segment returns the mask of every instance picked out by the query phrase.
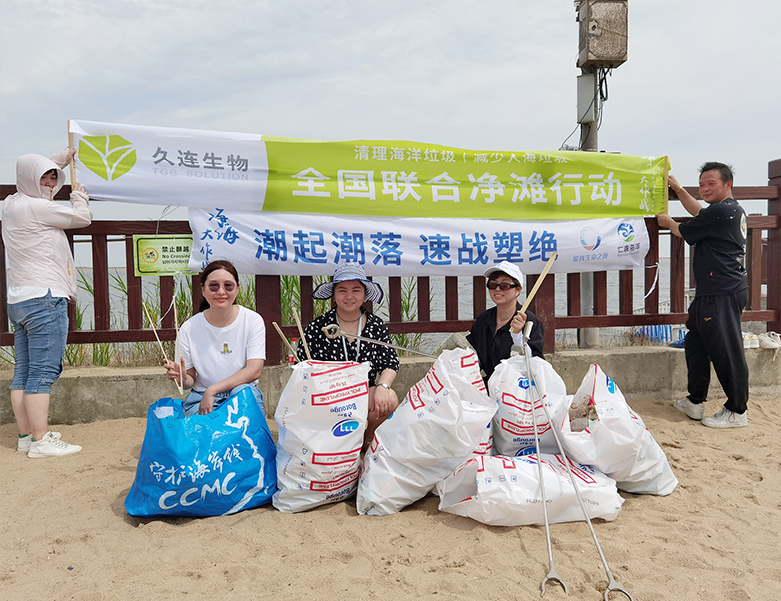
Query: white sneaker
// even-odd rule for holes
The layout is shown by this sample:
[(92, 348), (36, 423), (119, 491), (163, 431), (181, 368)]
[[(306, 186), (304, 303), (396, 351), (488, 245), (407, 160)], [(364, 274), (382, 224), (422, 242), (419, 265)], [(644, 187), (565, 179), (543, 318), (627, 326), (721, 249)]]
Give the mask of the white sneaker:
[(47, 433), (42, 440), (32, 442), (28, 454), (28, 458), (43, 458), (64, 456), (80, 452), (82, 448), (81, 446), (67, 443), (60, 439), (54, 438)]
[(724, 408), (712, 416), (702, 419), (702, 425), (713, 428), (721, 428), (719, 429), (730, 428), (745, 427), (748, 425), (747, 418), (747, 412), (740, 414), (731, 411), (725, 408)]
[(675, 408), (694, 420), (702, 420), (704, 413), (704, 403), (692, 403), (688, 398), (683, 400), (676, 401), (672, 404)]
[[(29, 452), (32, 440), (32, 436), (30, 435), (18, 438), (17, 449), (18, 452), (28, 453)], [(61, 433), (54, 431), (50, 431), (44, 436), (48, 436), (55, 439), (61, 439)]]
[(781, 335), (778, 333), (773, 331), (761, 334), (757, 337), (761, 348), (768, 348), (772, 349), (777, 348), (781, 348)]

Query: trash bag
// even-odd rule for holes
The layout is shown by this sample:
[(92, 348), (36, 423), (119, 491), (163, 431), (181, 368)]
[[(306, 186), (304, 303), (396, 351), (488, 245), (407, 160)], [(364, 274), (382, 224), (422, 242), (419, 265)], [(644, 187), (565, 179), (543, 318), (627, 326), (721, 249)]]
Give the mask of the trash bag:
[(360, 456), (368, 414), (368, 375), (370, 368), (369, 363), (310, 361), (296, 364), (279, 401), (275, 415), (278, 428), (278, 445), (277, 472), (279, 490), (274, 494), (273, 503), (277, 509), (287, 512), (300, 512), (322, 505), (345, 500), (355, 493), (360, 467)]
[(181, 399), (164, 398), (153, 403), (148, 410), (146, 431), (133, 484), (125, 500), (125, 508), (129, 515), (140, 517), (173, 516), (210, 516), (227, 515), (268, 503), (276, 489), (276, 449), (265, 418), (251, 390), (246, 387), (209, 414), (185, 417)]
[(461, 349), (444, 350), (424, 378), (410, 389), (404, 400), (390, 417), (376, 429), (374, 438), (364, 458), (363, 471), (359, 481), (356, 504), (359, 514), (384, 515), (395, 513), (429, 493), (437, 483), (470, 456), (484, 440), (487, 425), (496, 409), (496, 403), (485, 394), (474, 351)]
[(630, 408), (616, 383), (593, 363), (571, 401), (570, 416), (579, 413), (596, 414), (596, 419), (587, 418), (588, 424), (582, 431), (574, 431), (569, 419), (563, 419), (561, 432), (562, 444), (568, 457), (576, 461), (590, 465), (615, 479), (620, 490), (637, 494), (669, 495), (678, 484), (664, 452), (648, 430), (640, 417)]
[[(470, 459), (437, 485), (437, 492), (440, 498), (439, 510), (474, 519), (492, 526), (544, 525), (544, 517), (536, 454), (518, 457), (478, 457)], [(558, 455), (541, 454), (549, 523), (584, 521), (584, 517), (563, 458)], [(610, 521), (615, 519), (624, 501), (618, 492), (614, 480), (591, 467), (570, 461), (570, 466), (576, 479), (579, 491), (590, 519), (598, 518)]]
[[(536, 452), (533, 417), (536, 417), (538, 431), (542, 453), (557, 454), (559, 451), (551, 428), (562, 421), (556, 418), (567, 405), (566, 385), (550, 363), (538, 357), (530, 357), (531, 368), (535, 378), (534, 384), (528, 373), (526, 358), (520, 354), (502, 361), (491, 376), (488, 387), (489, 395), (498, 403), (497, 411), (492, 420), (493, 442), (493, 455), (516, 456)], [(542, 398), (554, 423), (550, 424), (540, 402)], [(535, 408), (532, 416), (532, 398)]]

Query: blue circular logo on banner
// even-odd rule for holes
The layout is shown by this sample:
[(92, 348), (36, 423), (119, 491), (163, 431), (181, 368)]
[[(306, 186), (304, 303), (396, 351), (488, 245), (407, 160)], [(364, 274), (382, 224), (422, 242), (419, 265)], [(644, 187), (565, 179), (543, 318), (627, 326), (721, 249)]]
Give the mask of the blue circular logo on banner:
[(585, 250), (592, 251), (597, 249), (601, 242), (601, 238), (597, 229), (592, 226), (587, 226), (582, 229), (580, 235), (580, 240), (581, 244)]
[(632, 225), (628, 223), (623, 223), (618, 226), (617, 232), (622, 238), (625, 242), (631, 242), (634, 238), (634, 229)]

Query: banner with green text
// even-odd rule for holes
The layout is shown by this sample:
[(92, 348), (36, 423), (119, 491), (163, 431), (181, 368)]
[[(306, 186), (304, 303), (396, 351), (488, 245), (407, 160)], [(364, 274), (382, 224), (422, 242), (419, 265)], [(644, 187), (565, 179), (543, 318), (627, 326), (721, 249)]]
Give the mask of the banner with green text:
[(431, 217), (536, 220), (573, 220), (603, 218), (646, 217), (666, 210), (666, 157), (644, 157), (587, 152), (470, 150), (416, 142), (371, 140), (329, 142), (289, 139), (249, 134), (128, 125), (72, 120), (69, 128), (77, 149), (76, 178), (94, 199), (208, 208), (220, 205), (241, 211), (427, 218)]

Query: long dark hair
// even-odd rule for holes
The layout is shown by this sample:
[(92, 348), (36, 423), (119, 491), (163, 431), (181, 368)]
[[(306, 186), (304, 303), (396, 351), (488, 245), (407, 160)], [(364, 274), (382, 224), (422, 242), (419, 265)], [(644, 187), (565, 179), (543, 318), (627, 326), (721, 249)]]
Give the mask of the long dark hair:
[[(214, 271), (222, 269), (228, 271), (233, 277), (238, 287), (239, 281), (239, 276), (237, 271), (233, 264), (226, 260), (215, 260), (207, 265), (200, 275), (200, 284), (202, 289), (204, 287), (209, 276)], [(203, 312), (204, 310), (208, 309), (210, 305), (206, 299), (202, 298), (199, 308), (199, 312)]]

